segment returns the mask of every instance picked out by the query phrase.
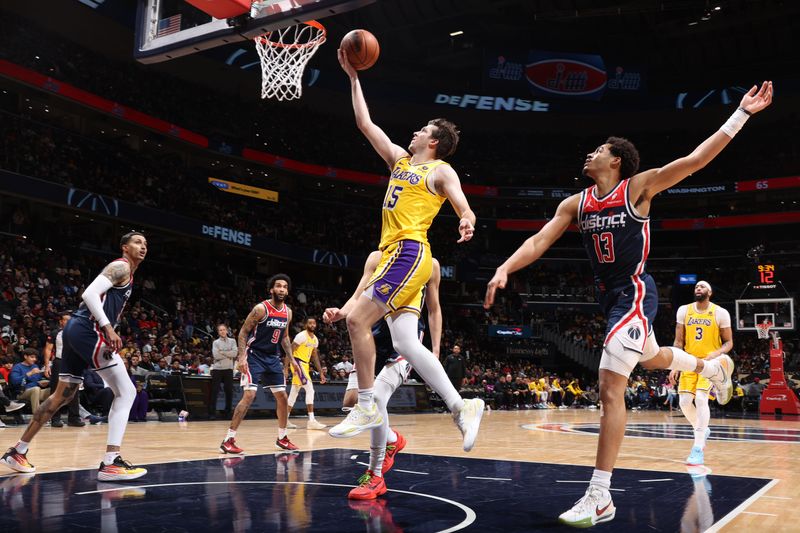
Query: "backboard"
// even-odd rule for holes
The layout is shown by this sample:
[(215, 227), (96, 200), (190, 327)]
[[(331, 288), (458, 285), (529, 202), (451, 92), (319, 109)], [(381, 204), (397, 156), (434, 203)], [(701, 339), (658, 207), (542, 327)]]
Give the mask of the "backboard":
[[(232, 43), (250, 40), (268, 31), (310, 20), (316, 20), (362, 7), (376, 0), (267, 0), (256, 3), (259, 8), (232, 18), (216, 19), (183, 0), (138, 0), (134, 57), (142, 63), (161, 62)], [(233, 1), (208, 0), (232, 5)]]
[(794, 311), (793, 298), (736, 299), (736, 327), (738, 331), (756, 331), (756, 324), (767, 321), (772, 324), (771, 331), (790, 331), (795, 329), (794, 320)]

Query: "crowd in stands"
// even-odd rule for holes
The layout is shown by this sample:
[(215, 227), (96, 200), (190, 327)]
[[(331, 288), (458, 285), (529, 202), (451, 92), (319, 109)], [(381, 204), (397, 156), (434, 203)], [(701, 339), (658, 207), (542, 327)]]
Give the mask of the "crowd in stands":
[[(351, 120), (343, 121), (300, 105), (288, 106), (256, 99), (257, 78), (254, 74), (253, 101), (204, 87), (200, 90), (189, 82), (156, 71), (133, 61), (119, 61), (108, 58), (99, 50), (89, 50), (47, 32), (10, 13), (4, 13), (0, 20), (0, 57), (171, 122), (210, 136), (221, 135), (233, 144), (244, 144), (302, 161), (379, 173), (385, 172), (382, 161), (376, 157)], [(465, 181), (486, 184), (489, 176), (492, 185), (510, 184), (520, 186), (573, 186), (584, 154), (603, 140), (594, 135), (590, 138), (573, 133), (569, 135), (548, 131), (511, 132), (499, 135), (476, 127), (464, 127), (461, 150), (452, 158)], [(769, 158), (750, 158), (745, 151), (738, 157), (725, 156), (695, 179), (705, 182), (784, 175), (792, 172), (799, 149), (796, 117), (787, 116), (782, 124), (759, 129), (758, 135), (748, 135), (748, 142), (763, 142), (765, 146), (785, 146)], [(691, 132), (683, 129), (653, 135), (643, 134), (636, 140), (648, 166), (657, 166), (691, 151), (713, 128), (712, 124)], [(383, 125), (392, 138), (400, 142), (410, 138), (414, 125), (395, 123), (403, 116), (395, 116)], [(531, 145), (537, 147), (535, 160), (521, 164), (518, 155), (529, 153)], [(310, 128), (319, 133), (317, 142), (308, 142)], [(276, 125), (292, 125), (303, 124), (302, 128)]]

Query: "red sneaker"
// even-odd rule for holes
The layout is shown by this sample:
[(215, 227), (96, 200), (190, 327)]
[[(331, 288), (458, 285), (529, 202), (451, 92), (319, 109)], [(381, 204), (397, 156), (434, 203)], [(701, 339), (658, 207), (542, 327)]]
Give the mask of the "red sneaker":
[(220, 450), (224, 453), (235, 454), (240, 454), (244, 452), (244, 450), (238, 447), (235, 442), (235, 439), (231, 437), (222, 442), (220, 446)]
[(397, 440), (391, 444), (387, 444), (384, 459), (381, 470), (382, 474), (385, 475), (392, 467), (395, 459), (395, 455), (402, 450), (403, 450), (407, 442), (405, 438), (398, 432), (396, 432)]
[(277, 439), (275, 444), (278, 448), (291, 451), (300, 449), (288, 439), (288, 436), (281, 439)]
[(348, 496), (349, 499), (362, 500), (373, 500), (386, 493), (387, 489), (384, 479), (375, 475), (371, 470), (367, 470), (358, 480), (359, 486), (351, 490)]
[(34, 466), (27, 460), (26, 454), (18, 452), (16, 448), (12, 447), (7, 450), (0, 461), (8, 467), (18, 472), (25, 473), (34, 473), (36, 470)]

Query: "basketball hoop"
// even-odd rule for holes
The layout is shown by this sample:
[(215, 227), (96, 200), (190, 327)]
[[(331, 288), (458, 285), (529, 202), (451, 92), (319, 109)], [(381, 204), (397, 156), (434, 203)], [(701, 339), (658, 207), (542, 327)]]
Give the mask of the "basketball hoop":
[(326, 31), (323, 25), (315, 20), (312, 20), (277, 30), (268, 32), (255, 38), (256, 49), (260, 59), (262, 72), (262, 99), (269, 98), (275, 98), (280, 101), (300, 98), (302, 94), (302, 76), (307, 63), (317, 50), (320, 45), (326, 41)]
[(773, 325), (771, 322), (766, 322), (762, 323), (755, 324), (757, 333), (759, 339), (768, 339), (769, 337), (770, 330)]

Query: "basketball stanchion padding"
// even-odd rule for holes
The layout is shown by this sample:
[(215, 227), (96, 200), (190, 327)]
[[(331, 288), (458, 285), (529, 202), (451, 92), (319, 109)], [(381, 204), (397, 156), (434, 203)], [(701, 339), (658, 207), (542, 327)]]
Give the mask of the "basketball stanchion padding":
[(302, 97), (302, 78), (306, 65), (321, 44), (325, 42), (327, 33), (323, 25), (317, 21), (312, 20), (277, 30), (268, 32), (255, 38), (256, 49), (260, 59), (262, 72), (262, 99), (269, 98), (274, 98), (280, 101), (296, 99)]

